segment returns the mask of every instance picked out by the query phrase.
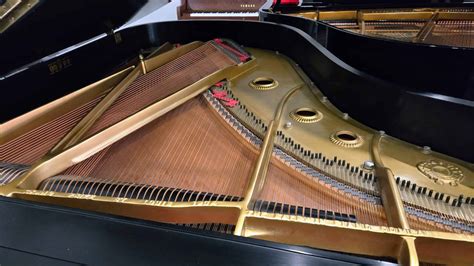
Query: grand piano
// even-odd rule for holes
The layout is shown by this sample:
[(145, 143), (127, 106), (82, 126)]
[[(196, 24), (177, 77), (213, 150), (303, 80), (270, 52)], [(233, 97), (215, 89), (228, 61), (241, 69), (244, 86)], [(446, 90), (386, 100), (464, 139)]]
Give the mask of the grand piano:
[[(0, 150), (0, 263), (11, 264), (226, 264), (331, 264), (408, 265), (431, 264), (470, 265), (474, 259), (474, 171), (472, 161), (462, 155), (472, 148), (468, 141), (450, 153), (408, 142), (384, 128), (377, 117), (384, 115), (387, 120), (444, 130), (428, 120), (419, 125), (383, 109), (400, 101), (398, 94), (412, 89), (359, 70), (340, 59), (306, 33), (291, 26), (266, 22), (218, 20), (186, 20), (155, 23), (106, 32), (73, 47), (35, 59), (19, 67), (13, 66), (0, 75), (0, 87), (3, 94)], [(457, 129), (472, 121), (472, 108), (457, 107), (445, 110), (427, 97), (424, 107), (434, 113), (442, 113)], [(436, 139), (453, 145), (467, 138), (468, 132), (449, 128), (455, 139)], [(419, 106), (419, 102), (406, 100), (402, 107), (405, 113)], [(380, 115), (363, 113), (378, 99)], [(358, 99), (357, 93), (368, 89), (379, 92)], [(28, 23), (36, 14), (32, 11), (17, 24)], [(14, 23), (0, 38), (17, 30)], [(352, 97), (336, 97), (343, 90)], [(21, 52), (10, 45), (11, 54)], [(349, 108), (359, 106), (361, 113)]]
[(231, 1), (209, 0), (181, 0), (181, 4), (177, 11), (178, 19), (182, 20), (191, 19), (222, 19), (245, 20), (259, 20), (259, 10), (268, 0), (243, 0)]

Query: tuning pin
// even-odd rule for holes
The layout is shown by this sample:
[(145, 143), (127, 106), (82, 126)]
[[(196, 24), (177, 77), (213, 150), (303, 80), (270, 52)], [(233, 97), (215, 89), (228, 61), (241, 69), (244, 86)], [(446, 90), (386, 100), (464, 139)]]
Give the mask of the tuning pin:
[(458, 199), (458, 202), (457, 207), (461, 207), (461, 204), (462, 206), (464, 196), (461, 194)]
[(457, 201), (459, 200), (455, 199), (454, 199), (452, 203), (452, 206), (456, 206), (457, 205)]

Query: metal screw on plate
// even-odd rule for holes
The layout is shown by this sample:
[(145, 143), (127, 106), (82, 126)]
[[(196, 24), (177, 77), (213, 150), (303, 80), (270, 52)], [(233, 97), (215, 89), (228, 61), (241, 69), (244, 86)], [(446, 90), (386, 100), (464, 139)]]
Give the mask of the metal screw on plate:
[(292, 123), (290, 122), (286, 122), (284, 126), (285, 129), (288, 129), (292, 127)]
[(376, 167), (375, 166), (374, 162), (373, 162), (369, 160), (367, 162), (366, 160), (363, 164), (363, 168), (367, 170), (372, 170)]
[(428, 146), (424, 146), (422, 152), (425, 154), (429, 154), (431, 152), (431, 148)]
[(349, 117), (348, 113), (343, 113), (343, 119), (347, 120)]

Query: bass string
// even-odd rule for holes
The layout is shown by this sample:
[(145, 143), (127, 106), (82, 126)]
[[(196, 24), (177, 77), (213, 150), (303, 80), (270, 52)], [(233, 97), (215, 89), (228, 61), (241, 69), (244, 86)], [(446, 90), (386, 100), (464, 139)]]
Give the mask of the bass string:
[(221, 69), (235, 64), (231, 59), (211, 45), (209, 42), (202, 46), (160, 67), (140, 77), (129, 86), (102, 115), (87, 132), (85, 136), (90, 136), (107, 127), (142, 109), (146, 106), (171, 94)]
[(103, 95), (102, 95), (46, 123), (41, 125), (18, 137), (0, 146), (0, 162), (5, 162), (31, 165), (45, 155), (57, 143), (103, 98)]

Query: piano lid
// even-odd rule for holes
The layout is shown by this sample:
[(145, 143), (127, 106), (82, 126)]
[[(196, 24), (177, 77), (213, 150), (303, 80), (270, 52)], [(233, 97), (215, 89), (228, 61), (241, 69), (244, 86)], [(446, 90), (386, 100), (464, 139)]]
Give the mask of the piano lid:
[[(144, 0), (126, 0), (122, 1), (106, 0), (97, 1), (89, 0), (63, 1), (59, 0), (0, 0), (0, 56), (2, 63), (0, 67), (0, 77), (17, 68), (70, 46), (120, 27), (148, 1)], [(162, 0), (163, 4), (169, 1)]]

